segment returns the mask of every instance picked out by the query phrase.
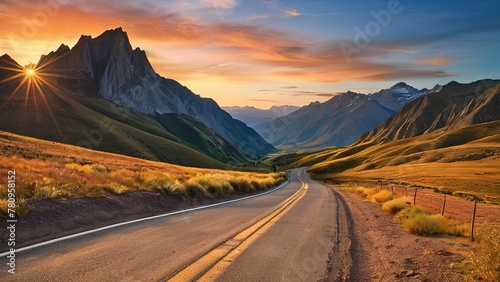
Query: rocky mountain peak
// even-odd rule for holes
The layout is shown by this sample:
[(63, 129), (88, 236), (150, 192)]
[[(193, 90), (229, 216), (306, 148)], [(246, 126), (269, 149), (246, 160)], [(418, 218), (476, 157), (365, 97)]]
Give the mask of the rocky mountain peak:
[(396, 84), (389, 89), (397, 89), (410, 87), (412, 86), (410, 86), (404, 82), (400, 82)]
[[(41, 59), (45, 62), (50, 62), (46, 67), (55, 73), (62, 72), (71, 79), (60, 79), (59, 84), (63, 84), (68, 89), (80, 95), (98, 97), (139, 113), (155, 116), (171, 113), (187, 115), (206, 126), (237, 148), (248, 155), (257, 156), (274, 150), (273, 146), (267, 143), (254, 131), (239, 121), (232, 119), (230, 115), (223, 111), (213, 100), (200, 97), (174, 80), (161, 77), (154, 71), (147, 57), (146, 52), (138, 48), (133, 50), (126, 32), (120, 27), (115, 29), (107, 30), (95, 38), (83, 34), (71, 50), (66, 46), (48, 54)], [(64, 52), (63, 56), (57, 55)]]

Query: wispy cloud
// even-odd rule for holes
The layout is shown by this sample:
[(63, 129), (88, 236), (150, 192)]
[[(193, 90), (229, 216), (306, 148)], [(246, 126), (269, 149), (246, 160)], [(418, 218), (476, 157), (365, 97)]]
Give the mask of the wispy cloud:
[(224, 9), (231, 9), (237, 6), (238, 4), (239, 3), (235, 0), (201, 0), (201, 3), (206, 6), (209, 7)]
[(439, 56), (439, 57), (432, 58), (426, 59), (415, 60), (414, 62), (417, 64), (422, 65), (429, 65), (440, 66), (449, 65), (455, 63), (455, 60), (453, 59)]
[(281, 12), (283, 16), (288, 17), (297, 17), (303, 14), (295, 8), (285, 6), (275, 0), (267, 0), (263, 2), (267, 5), (267, 7), (275, 11)]
[[(376, 80), (443, 77), (457, 75), (453, 73), (435, 69), (435, 66), (443, 65), (450, 61), (442, 60), (416, 60), (405, 64), (388, 61), (381, 62), (374, 59), (397, 52), (414, 53), (414, 47), (423, 42), (429, 42), (430, 38), (414, 39), (406, 41), (375, 41), (350, 63), (346, 63), (344, 55), (336, 42), (326, 45), (313, 38), (301, 37), (294, 33), (254, 24), (237, 23), (228, 21), (204, 21), (154, 2), (142, 6), (133, 3), (114, 0), (101, 3), (98, 9), (93, 10), (89, 4), (80, 0), (75, 0), (72, 5), (61, 6), (58, 13), (47, 21), (46, 25), (37, 29), (36, 39), (52, 43), (63, 39), (54, 37), (53, 30), (58, 30), (62, 37), (76, 41), (80, 34), (98, 35), (104, 30), (121, 26), (127, 31), (133, 45), (146, 49), (154, 67), (162, 75), (183, 80), (210, 77), (219, 78), (228, 81), (297, 81), (331, 83), (343, 80), (352, 81), (372, 81)], [(239, 4), (234, 0), (203, 0), (203, 4), (226, 9)], [(14, 6), (10, 6), (13, 11), (19, 15), (36, 13), (36, 7), (31, 8), (24, 6), (16, 11)], [(267, 5), (281, 11), (286, 9), (277, 1), (266, 1)], [(18, 27), (18, 34), (23, 26), (10, 22), (10, 27)], [(432, 69), (426, 70), (424, 65), (433, 65)], [(37, 41), (30, 38), (32, 44)], [(59, 42), (53, 45), (55, 49)]]

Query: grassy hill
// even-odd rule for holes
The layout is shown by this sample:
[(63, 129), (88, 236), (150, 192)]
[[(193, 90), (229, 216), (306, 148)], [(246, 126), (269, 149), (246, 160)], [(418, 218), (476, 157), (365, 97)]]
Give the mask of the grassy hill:
[[(22, 136), (0, 131), (0, 174), (7, 176), (9, 171), (14, 170), (16, 175), (16, 196), (21, 206), (17, 211), (21, 214), (27, 212), (26, 203), (35, 198), (64, 198), (87, 197), (102, 197), (108, 194), (121, 194), (136, 191), (153, 191), (175, 195), (184, 199), (195, 198), (213, 198), (228, 197), (236, 193), (246, 193), (270, 188), (284, 181), (286, 177), (285, 173), (270, 173), (246, 172), (186, 167), (110, 153), (91, 150), (85, 148)], [(7, 205), (7, 182), (3, 180), (0, 184), (0, 211), (5, 214)]]
[[(238, 165), (251, 161), (236, 149), (201, 123), (189, 118), (175, 114), (156, 116), (149, 116), (126, 109), (101, 99), (81, 96), (68, 92), (44, 91), (44, 98), (39, 94), (27, 97), (22, 89), (6, 104), (7, 99), (12, 91), (12, 86), (4, 85), (0, 88), (0, 117), (2, 121), (0, 125), (0, 130), (11, 132), (26, 136), (81, 146), (92, 149), (182, 165), (201, 167), (226, 168), (227, 164)], [(42, 98), (47, 99), (45, 103)]]
[(444, 132), (441, 130), (411, 138), (389, 142), (384, 144), (362, 143), (346, 148), (329, 149), (313, 153), (298, 153), (280, 157), (276, 159), (277, 163), (288, 166), (310, 166), (309, 172), (316, 179), (340, 182), (355, 181), (374, 181), (382, 179), (440, 189), (457, 193), (473, 194), (487, 201), (500, 203), (500, 137), (500, 121), (495, 121)]

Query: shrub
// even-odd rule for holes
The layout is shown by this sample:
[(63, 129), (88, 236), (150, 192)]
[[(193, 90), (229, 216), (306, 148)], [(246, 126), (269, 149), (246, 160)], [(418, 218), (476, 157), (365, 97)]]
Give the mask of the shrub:
[(370, 197), (370, 200), (377, 203), (383, 203), (393, 199), (393, 196), (391, 192), (386, 190), (382, 190), (374, 194)]
[(394, 214), (396, 214), (407, 207), (406, 200), (403, 198), (398, 198), (386, 202), (382, 205), (382, 209), (390, 214), (396, 215)]
[(405, 208), (398, 213), (395, 218), (400, 222), (405, 230), (410, 233), (420, 235), (425, 235), (446, 234), (454, 236), (466, 236), (469, 231), (468, 225), (450, 219), (438, 214), (433, 214), (428, 210), (418, 206), (411, 206)]
[(403, 223), (405, 220), (413, 218), (418, 214), (429, 214), (427, 215), (433, 214), (429, 210), (417, 205), (412, 205), (406, 207), (396, 214), (395, 219), (396, 222)]

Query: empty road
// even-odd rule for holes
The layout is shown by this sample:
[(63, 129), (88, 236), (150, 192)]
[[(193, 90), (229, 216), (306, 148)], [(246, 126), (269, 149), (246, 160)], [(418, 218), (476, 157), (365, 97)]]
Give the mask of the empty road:
[(210, 281), (342, 281), (349, 278), (352, 263), (348, 217), (343, 204), (335, 196), (331, 189), (308, 179), (304, 168), (291, 170), (289, 183), (282, 188), (269, 194), (232, 203), (127, 225), (21, 252), (16, 254), (16, 275), (10, 275), (4, 262), (0, 276), (0, 281), (187, 281), (191, 280)]

